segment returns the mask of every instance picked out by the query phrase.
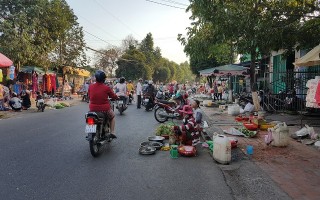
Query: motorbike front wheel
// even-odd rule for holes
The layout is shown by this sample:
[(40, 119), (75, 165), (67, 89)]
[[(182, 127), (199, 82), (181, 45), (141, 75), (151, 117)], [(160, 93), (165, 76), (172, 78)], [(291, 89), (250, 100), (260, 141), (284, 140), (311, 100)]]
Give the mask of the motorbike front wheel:
[(155, 119), (160, 123), (163, 123), (167, 121), (168, 119), (169, 118), (161, 115), (163, 115), (167, 114), (166, 110), (164, 108), (160, 107), (159, 106), (156, 110), (155, 108), (154, 115)]
[(101, 148), (98, 142), (99, 140), (98, 136), (97, 135), (99, 134), (94, 134), (92, 138), (89, 142), (90, 152), (93, 157), (96, 157), (100, 155), (101, 150), (100, 150)]

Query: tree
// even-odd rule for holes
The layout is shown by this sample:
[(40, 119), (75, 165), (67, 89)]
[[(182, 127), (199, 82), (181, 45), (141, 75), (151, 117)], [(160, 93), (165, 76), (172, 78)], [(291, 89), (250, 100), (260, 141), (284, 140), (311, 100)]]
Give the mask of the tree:
[(125, 77), (128, 81), (129, 79), (134, 80), (138, 80), (136, 79), (143, 77), (144, 79), (148, 79), (152, 76), (151, 75), (149, 67), (146, 63), (146, 58), (144, 54), (135, 47), (134, 46), (130, 46), (129, 48), (121, 57), (117, 62), (118, 67), (116, 70), (116, 76), (119, 77)]
[[(291, 50), (297, 45), (299, 32), (303, 26), (301, 22), (310, 20), (310, 16), (314, 16), (315, 13), (319, 12), (319, 1), (315, 0), (302, 1), (298, 0), (278, 1), (248, 0), (240, 0), (236, 1), (230, 0), (190, 0), (190, 5), (188, 9), (192, 12), (192, 19), (196, 20), (195, 25), (197, 27), (206, 26), (208, 23), (212, 29), (214, 38), (213, 44), (231, 44), (235, 46), (238, 53), (244, 54), (249, 53), (251, 57), (250, 76), (250, 81), (253, 93), (254, 102), (257, 97), (255, 91), (255, 63), (259, 54), (263, 55), (268, 54), (271, 50), (284, 49)], [(320, 19), (311, 17), (317, 21)], [(258, 108), (257, 102), (255, 105)]]
[[(79, 56), (84, 57), (84, 45), (82, 29), (76, 22), (76, 18), (73, 12), (64, 0), (36, 0), (32, 1), (18, 0), (13, 1), (9, 0), (2, 0), (0, 7), (0, 16), (3, 20), (0, 20), (0, 28), (1, 32), (0, 37), (0, 44), (4, 52), (17, 63), (23, 65), (27, 64), (32, 65), (44, 66), (48, 67), (52, 61), (59, 65), (67, 63), (79, 63)], [(55, 61), (59, 60), (59, 63)]]
[(137, 40), (132, 36), (134, 35), (129, 35), (124, 39), (122, 40), (122, 44), (121, 48), (123, 52), (124, 51), (128, 50), (130, 46), (132, 46), (137, 47), (138, 45), (138, 40)]
[(117, 62), (122, 54), (122, 51), (120, 50), (121, 49), (116, 47), (112, 47), (108, 49), (102, 49), (95, 53), (96, 62), (95, 66), (100, 69), (106, 72), (108, 77), (113, 77), (115, 69), (117, 68)]

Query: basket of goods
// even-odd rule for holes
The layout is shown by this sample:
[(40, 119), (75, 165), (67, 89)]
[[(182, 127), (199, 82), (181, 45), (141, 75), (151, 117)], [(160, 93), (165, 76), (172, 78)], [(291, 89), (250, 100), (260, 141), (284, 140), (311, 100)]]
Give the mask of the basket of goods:
[(239, 131), (243, 134), (244, 134), (245, 137), (255, 137), (257, 133), (257, 131), (247, 130), (249, 129), (242, 127), (244, 128), (239, 128), (238, 131)]
[(244, 127), (251, 131), (256, 131), (258, 129), (258, 125), (254, 123), (245, 123), (247, 122), (243, 123)]
[(179, 146), (178, 149), (179, 154), (183, 156), (189, 156), (187, 157), (195, 156), (196, 154), (196, 148), (193, 146)]
[(174, 134), (173, 133), (172, 128), (173, 125), (169, 124), (161, 124), (158, 128), (157, 126), (156, 133), (155, 132), (156, 136), (161, 136), (165, 138), (166, 139), (168, 139), (170, 135)]

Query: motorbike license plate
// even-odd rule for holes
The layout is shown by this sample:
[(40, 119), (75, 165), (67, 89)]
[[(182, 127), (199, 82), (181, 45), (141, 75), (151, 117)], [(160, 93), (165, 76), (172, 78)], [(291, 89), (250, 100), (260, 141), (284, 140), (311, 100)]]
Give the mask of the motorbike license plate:
[(147, 99), (143, 100), (147, 103), (149, 102), (149, 99)]
[(118, 101), (118, 104), (123, 104), (123, 103), (122, 99), (121, 101)]
[(85, 132), (86, 133), (95, 133), (96, 131), (96, 129), (97, 125), (86, 125)]

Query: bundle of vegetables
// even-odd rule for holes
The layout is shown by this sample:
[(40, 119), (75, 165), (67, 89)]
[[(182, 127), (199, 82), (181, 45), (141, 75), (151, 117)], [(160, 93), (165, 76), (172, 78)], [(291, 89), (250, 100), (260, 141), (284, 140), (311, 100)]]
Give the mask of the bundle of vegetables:
[(245, 135), (245, 136), (250, 137), (255, 137), (257, 133), (257, 131), (251, 131), (245, 128), (246, 127), (240, 127), (242, 128), (237, 129)]
[(162, 124), (156, 129), (156, 133), (154, 133), (158, 136), (168, 135), (172, 135), (173, 134), (172, 127), (174, 125), (170, 124)]
[(61, 104), (59, 103), (58, 103), (54, 106), (56, 109), (61, 109), (65, 107)]
[(60, 104), (65, 107), (70, 107), (70, 104), (63, 102), (60, 103)]

